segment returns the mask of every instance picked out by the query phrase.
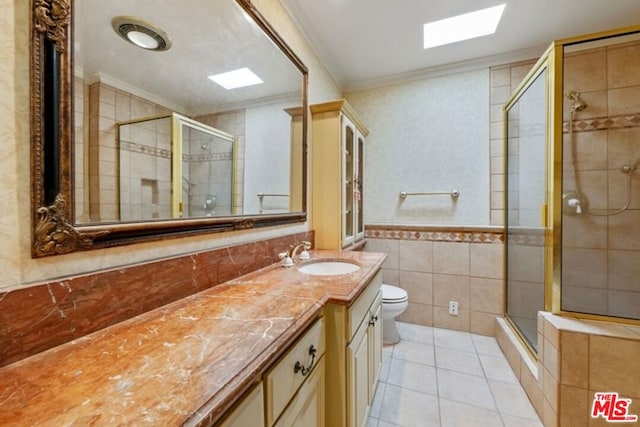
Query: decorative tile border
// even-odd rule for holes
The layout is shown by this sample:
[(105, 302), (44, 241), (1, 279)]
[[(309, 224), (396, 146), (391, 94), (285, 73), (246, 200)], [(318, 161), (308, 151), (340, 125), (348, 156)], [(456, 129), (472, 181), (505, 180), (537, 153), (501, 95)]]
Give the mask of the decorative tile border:
[[(577, 120), (574, 120), (573, 125), (573, 132), (584, 132), (602, 130), (628, 128), (640, 127), (640, 113), (636, 114), (621, 115), (609, 117), (600, 117)], [(563, 133), (569, 133), (569, 121), (565, 121), (563, 124)]]
[(135, 142), (120, 141), (118, 145), (120, 149), (131, 152), (145, 154), (151, 156), (169, 159), (171, 158), (171, 149), (164, 149), (141, 144), (133, 143)]
[(200, 162), (219, 161), (229, 161), (233, 160), (233, 153), (229, 152), (219, 153), (197, 154), (193, 154), (189, 155), (187, 154), (183, 154), (183, 161), (195, 162), (196, 161)]
[(504, 229), (501, 227), (464, 227), (442, 226), (409, 226), (387, 225), (365, 225), (365, 237), (372, 239), (389, 239), (402, 240), (425, 241), (452, 242), (485, 243), (504, 243)]

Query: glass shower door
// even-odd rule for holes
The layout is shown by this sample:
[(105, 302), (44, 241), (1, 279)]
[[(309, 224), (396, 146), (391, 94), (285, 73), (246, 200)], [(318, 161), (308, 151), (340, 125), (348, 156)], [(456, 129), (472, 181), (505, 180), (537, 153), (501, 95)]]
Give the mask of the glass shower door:
[(506, 256), (507, 316), (533, 350), (537, 352), (537, 312), (544, 309), (545, 275), (545, 242), (547, 202), (546, 198), (547, 120), (547, 70), (543, 66), (505, 107), (505, 120), (507, 124), (506, 171)]

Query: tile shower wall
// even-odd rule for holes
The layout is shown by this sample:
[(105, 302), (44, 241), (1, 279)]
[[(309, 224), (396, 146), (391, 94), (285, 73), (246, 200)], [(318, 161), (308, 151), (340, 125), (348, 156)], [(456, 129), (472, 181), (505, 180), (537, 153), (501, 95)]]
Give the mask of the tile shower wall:
[(168, 218), (172, 217), (171, 206), (171, 157), (172, 149), (171, 126), (171, 117), (167, 117), (117, 126), (116, 142), (118, 161), (117, 193), (118, 197), (118, 219), (125, 221), (133, 221), (149, 219)]
[[(123, 147), (127, 155), (119, 158), (117, 122), (169, 114), (172, 112), (164, 107), (103, 83), (97, 82), (88, 86), (86, 91), (89, 113), (85, 118), (88, 140), (88, 166), (89, 176), (85, 180), (89, 186), (89, 211), (87, 215), (92, 222), (120, 220), (120, 194), (119, 187), (121, 178), (128, 179), (124, 194), (124, 206), (146, 206), (153, 210), (155, 205), (155, 212), (149, 212), (151, 217), (160, 217), (163, 204), (160, 194), (170, 194), (170, 184), (168, 179), (171, 169), (170, 154), (170, 125), (168, 121), (150, 121), (134, 127), (127, 126), (123, 130)], [(128, 219), (137, 219), (131, 209), (124, 209)]]
[[(585, 209), (579, 216), (573, 209), (563, 208), (563, 265), (562, 308), (566, 310), (626, 317), (640, 318), (640, 288), (638, 279), (640, 262), (640, 170), (635, 170), (631, 174), (621, 171), (624, 166), (640, 166), (640, 73), (640, 43), (635, 42), (566, 53), (564, 61), (565, 73), (564, 91), (577, 90), (588, 108), (574, 114), (573, 124), (574, 144), (573, 151), (569, 130), (570, 100), (565, 101), (564, 157), (563, 195), (579, 189)], [(626, 205), (629, 195), (631, 203), (626, 211), (610, 216), (595, 216), (617, 211)]]
[(602, 418), (591, 418), (591, 412), (595, 393), (616, 391), (623, 398), (631, 399), (630, 414), (640, 414), (635, 402), (640, 402), (640, 366), (637, 362), (637, 356), (640, 351), (640, 327), (613, 323), (583, 320), (541, 312), (538, 314), (537, 333), (539, 361), (535, 361), (528, 355), (511, 329), (502, 318), (497, 321), (497, 341), (517, 377), (546, 427), (569, 426), (587, 426), (591, 427), (612, 425)]
[(244, 183), (245, 157), (246, 111), (242, 109), (237, 110), (212, 114), (198, 116), (194, 118), (203, 123), (233, 135), (237, 138), (234, 150), (235, 162), (234, 181), (233, 186), (234, 190), (232, 212), (243, 212), (244, 196)]
[[(503, 259), (503, 231), (497, 227), (464, 228), (430, 227), (400, 227), (366, 226), (367, 244), (365, 250), (386, 252), (389, 256), (382, 268), (384, 283), (401, 287), (408, 292), (409, 307), (397, 320), (421, 325), (452, 329), (493, 336), (495, 332), (495, 318), (502, 315), (504, 308)], [(448, 315), (449, 301), (459, 302), (459, 316)]]
[(504, 190), (504, 164), (505, 160), (504, 139), (504, 126), (503, 107), (535, 63), (536, 59), (515, 63), (491, 67), (490, 74), (491, 95), (490, 102), (490, 120), (491, 124), (490, 137), (490, 224), (495, 225), (504, 225)]

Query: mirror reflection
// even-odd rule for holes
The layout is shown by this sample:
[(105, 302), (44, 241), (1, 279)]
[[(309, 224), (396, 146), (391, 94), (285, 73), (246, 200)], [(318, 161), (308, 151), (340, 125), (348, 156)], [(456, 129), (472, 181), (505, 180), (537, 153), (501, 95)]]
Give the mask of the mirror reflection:
[[(302, 165), (302, 137), (294, 130), (299, 117), (291, 113), (303, 105), (303, 74), (234, 0), (216, 0), (108, 2), (93, 0), (84, 0), (74, 3), (74, 163), (73, 170), (75, 223), (85, 224), (297, 212), (302, 211), (302, 180), (298, 179)], [(227, 73), (239, 70), (254, 79), (246, 84), (230, 79)]]

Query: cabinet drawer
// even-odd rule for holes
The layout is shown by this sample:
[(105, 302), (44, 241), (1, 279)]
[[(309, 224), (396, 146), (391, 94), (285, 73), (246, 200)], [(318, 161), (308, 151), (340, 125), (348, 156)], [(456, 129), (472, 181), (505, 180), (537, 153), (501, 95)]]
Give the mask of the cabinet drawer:
[[(301, 385), (309, 375), (325, 351), (325, 334), (324, 319), (322, 318), (315, 322), (291, 348), (265, 376), (264, 381), (266, 400), (266, 416), (267, 426), (271, 426), (286, 407), (293, 396)], [(312, 347), (314, 355), (310, 354)]]
[(380, 270), (371, 280), (364, 291), (350, 307), (347, 314), (347, 320), (346, 325), (347, 329), (346, 334), (347, 339), (349, 342), (356, 332), (358, 328), (367, 315), (370, 308), (381, 288), (382, 280), (382, 274)]
[(258, 426), (264, 425), (263, 410), (263, 392), (262, 383), (260, 383), (250, 392), (243, 399), (239, 405), (235, 407), (232, 411), (222, 422), (219, 427), (235, 427)]

